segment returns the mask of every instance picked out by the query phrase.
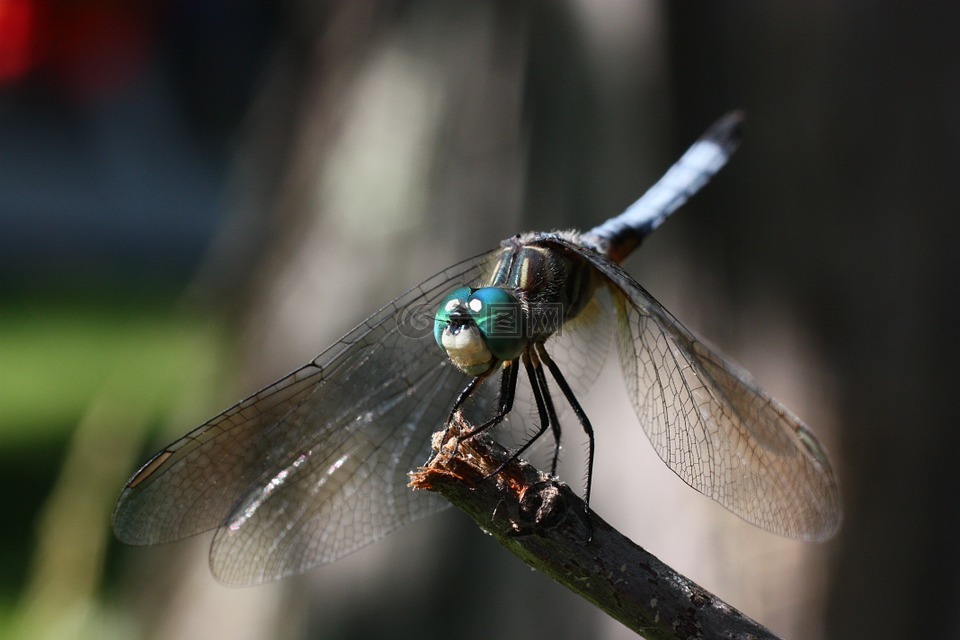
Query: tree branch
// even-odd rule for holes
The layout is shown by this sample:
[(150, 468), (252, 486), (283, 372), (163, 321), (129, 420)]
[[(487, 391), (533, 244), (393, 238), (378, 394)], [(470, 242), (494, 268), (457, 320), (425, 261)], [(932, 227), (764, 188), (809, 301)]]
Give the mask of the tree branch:
[(511, 454), (483, 433), (460, 442), (455, 456), (451, 457), (458, 434), (471, 430), (457, 414), (449, 429), (434, 434), (434, 457), (426, 466), (411, 474), (411, 488), (435, 491), (472, 517), (480, 527), (529, 565), (574, 591), (634, 631), (650, 639), (702, 639), (777, 640), (771, 632), (683, 576), (618, 532), (587, 508), (582, 500), (566, 485), (522, 461), (511, 462), (489, 480), (488, 476), (507, 461)]

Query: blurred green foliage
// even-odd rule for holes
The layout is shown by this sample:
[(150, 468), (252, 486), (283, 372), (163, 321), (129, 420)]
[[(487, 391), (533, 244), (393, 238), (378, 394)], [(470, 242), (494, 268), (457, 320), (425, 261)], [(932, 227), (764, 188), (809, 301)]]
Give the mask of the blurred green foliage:
[(182, 372), (194, 359), (211, 355), (196, 351), (199, 334), (205, 331), (200, 320), (155, 304), (101, 299), (96, 301), (23, 301), (0, 308), (0, 443), (4, 451), (47, 441), (60, 441), (68, 435), (110, 375), (122, 366), (130, 375), (112, 385), (116, 400), (134, 405), (152, 404), (159, 399), (169, 399), (180, 390), (183, 379)]
[(0, 639), (18, 637), (64, 637), (64, 633), (87, 635), (104, 630), (104, 602), (93, 599), (104, 582), (104, 567), (112, 542), (108, 517), (124, 481), (156, 441), (145, 437), (150, 429), (169, 424), (173, 414), (200, 415), (221, 400), (208, 390), (217, 387), (223, 359), (222, 337), (216, 323), (180, 309), (168, 296), (91, 294), (86, 296), (20, 297), (0, 307), (0, 500), (6, 506), (0, 534)]

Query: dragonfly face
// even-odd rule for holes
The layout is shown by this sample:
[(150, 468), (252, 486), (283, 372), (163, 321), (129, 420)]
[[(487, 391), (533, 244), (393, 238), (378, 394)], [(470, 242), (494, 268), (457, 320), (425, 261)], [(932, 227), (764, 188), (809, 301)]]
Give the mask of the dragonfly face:
[(479, 376), (489, 373), (501, 362), (516, 359), (526, 346), (527, 338), (522, 319), (522, 308), (515, 295), (502, 287), (485, 287), (477, 289), (461, 286), (444, 299), (435, 317), (435, 339), (456, 367), (468, 375)]
[[(408, 473), (431, 455), (431, 436), (461, 410), (476, 433), (504, 421), (512, 409), (521, 368), (535, 403), (541, 436), (550, 428), (559, 443), (559, 428), (553, 396), (567, 404), (589, 437), (587, 499), (593, 458), (593, 430), (575, 395), (594, 377), (612, 341), (616, 344), (625, 383), (640, 424), (662, 460), (685, 482), (748, 521), (778, 534), (817, 541), (833, 535), (840, 523), (839, 488), (828, 458), (811, 431), (795, 416), (760, 389), (747, 373), (698, 340), (618, 263), (725, 163), (736, 145), (738, 117), (732, 114), (710, 129), (647, 193), (624, 213), (587, 232), (533, 233), (511, 237), (495, 251), (455, 264), (392, 301), (306, 365), (227, 410), (158, 452), (125, 485), (112, 519), (117, 537), (130, 544), (155, 544), (215, 529), (209, 560), (215, 577), (229, 584), (250, 584), (281, 578), (339, 558), (447, 505), (438, 497), (408, 490)], [(423, 330), (419, 309), (434, 313)], [(485, 384), (499, 371), (500, 385)]]

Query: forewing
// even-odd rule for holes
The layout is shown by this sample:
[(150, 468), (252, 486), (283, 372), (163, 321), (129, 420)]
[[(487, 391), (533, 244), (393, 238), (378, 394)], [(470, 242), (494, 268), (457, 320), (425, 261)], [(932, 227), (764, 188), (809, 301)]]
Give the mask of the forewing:
[(796, 417), (759, 388), (745, 371), (716, 353), (684, 327), (619, 266), (600, 255), (561, 238), (557, 242), (576, 250), (609, 278), (617, 323), (617, 340), (628, 391), (642, 425), (658, 454), (685, 482), (751, 523), (784, 536), (813, 540), (827, 539), (838, 529), (841, 515), (838, 484), (825, 452), (810, 430)]
[[(314, 396), (283, 422), (300, 432), (299, 424), (324, 423), (321, 433), (295, 435), (294, 455), (282, 464), (271, 465), (225, 519), (215, 536), (211, 551), (211, 568), (220, 581), (233, 584), (246, 584), (275, 579), (335, 560), (410, 521), (438, 510), (447, 503), (432, 495), (414, 494), (408, 486), (408, 472), (428, 459), (431, 433), (443, 427), (457, 393), (468, 381), (441, 353), (436, 344), (423, 344), (418, 352), (403, 351), (407, 361), (399, 364), (388, 351), (390, 336), (383, 336), (378, 349), (337, 376), (335, 383), (314, 390)], [(337, 405), (335, 416), (324, 415), (329, 405)]]
[(442, 427), (458, 391), (466, 385), (467, 377), (450, 364), (433, 339), (433, 316), (440, 301), (453, 287), (478, 281), (489, 256), (481, 256), (445, 270), (383, 308), (306, 366), (239, 403), (161, 451), (128, 482), (114, 512), (114, 527), (119, 539), (132, 544), (150, 544), (172, 540), (219, 527), (211, 552), (211, 564), (217, 578), (230, 583), (251, 583), (282, 577), (335, 559), (377, 539), (406, 522), (440, 509), (445, 503), (429, 495), (410, 492), (406, 473), (428, 458), (431, 433)]

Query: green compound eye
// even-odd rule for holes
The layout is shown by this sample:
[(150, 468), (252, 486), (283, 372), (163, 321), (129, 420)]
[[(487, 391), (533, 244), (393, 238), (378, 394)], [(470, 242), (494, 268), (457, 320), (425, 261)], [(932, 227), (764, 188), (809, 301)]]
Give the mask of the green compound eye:
[(473, 290), (468, 287), (461, 287), (450, 293), (442, 302), (435, 315), (434, 336), (437, 343), (455, 365), (466, 374), (478, 376), (487, 373), (499, 362), (513, 360), (520, 356), (527, 342), (524, 336), (521, 305), (514, 295), (507, 290), (496, 287), (489, 287)]
[(435, 315), (434, 330), (435, 339), (437, 343), (441, 348), (445, 348), (442, 340), (443, 332), (448, 326), (451, 320), (451, 313), (458, 308), (466, 305), (467, 301), (471, 294), (470, 287), (461, 287), (451, 292), (441, 303)]
[(500, 361), (508, 361), (517, 358), (523, 350), (526, 342), (523, 329), (521, 305), (514, 295), (508, 291), (498, 287), (486, 287), (474, 291), (467, 301), (467, 307), (485, 342), (491, 353)]

